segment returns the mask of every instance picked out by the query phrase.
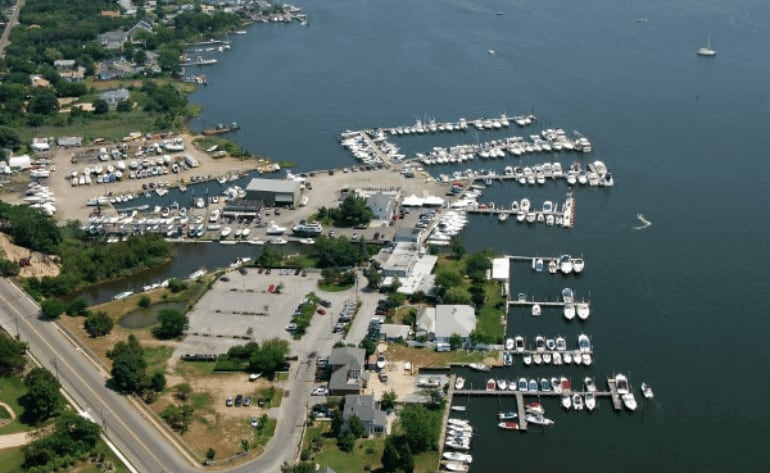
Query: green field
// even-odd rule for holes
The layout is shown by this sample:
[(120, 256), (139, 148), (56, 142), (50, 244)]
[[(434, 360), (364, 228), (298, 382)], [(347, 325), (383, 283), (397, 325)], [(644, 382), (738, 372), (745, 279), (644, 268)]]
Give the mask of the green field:
[[(4, 377), (0, 379), (0, 400), (10, 406), (15, 412), (17, 419), (9, 424), (4, 426), (0, 427), (0, 435), (22, 432), (32, 430), (31, 426), (21, 423), (18, 419), (23, 413), (23, 409), (18, 402), (19, 397), (26, 393), (26, 388), (21, 379), (14, 377)], [(5, 419), (10, 418), (4, 414), (1, 418)]]

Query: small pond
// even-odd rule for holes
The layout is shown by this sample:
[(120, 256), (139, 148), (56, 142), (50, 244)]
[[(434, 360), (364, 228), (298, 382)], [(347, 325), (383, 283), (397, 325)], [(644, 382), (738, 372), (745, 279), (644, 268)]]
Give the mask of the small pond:
[(124, 328), (135, 329), (144, 328), (157, 323), (157, 316), (160, 311), (166, 309), (183, 310), (185, 304), (182, 302), (162, 302), (147, 308), (138, 308), (125, 316), (120, 320), (119, 325)]

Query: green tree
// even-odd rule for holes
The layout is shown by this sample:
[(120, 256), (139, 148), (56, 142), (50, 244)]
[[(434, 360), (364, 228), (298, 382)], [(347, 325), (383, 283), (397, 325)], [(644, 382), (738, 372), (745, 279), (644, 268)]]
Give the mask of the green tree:
[(182, 291), (186, 289), (187, 284), (184, 280), (177, 278), (170, 278), (168, 286), (172, 293), (177, 293)]
[(51, 115), (57, 112), (59, 108), (57, 98), (55, 93), (53, 90), (46, 88), (35, 88), (28, 106), (28, 111), (33, 114), (46, 115)]
[(164, 373), (161, 371), (157, 371), (153, 373), (150, 379), (150, 385), (151, 389), (155, 392), (161, 392), (165, 387), (167, 382)]
[(347, 433), (340, 435), (337, 440), (338, 447), (344, 452), (350, 452), (354, 449), (356, 437), (351, 433)]
[(147, 363), (144, 357), (144, 351), (136, 337), (132, 333), (125, 342), (121, 341), (116, 343), (112, 350), (107, 352), (107, 356), (112, 360), (113, 364), (111, 371), (112, 377), (112, 385), (118, 392), (125, 393), (141, 393), (148, 385), (149, 381), (147, 373)]
[(175, 309), (162, 309), (158, 315), (158, 322), (161, 324), (154, 330), (154, 334), (157, 338), (164, 339), (168, 339), (177, 338), (181, 336), (188, 325), (189, 321), (187, 315)]
[(343, 201), (337, 209), (333, 209), (329, 211), (330, 215), (334, 220), (335, 226), (342, 227), (349, 227), (359, 225), (367, 225), (371, 220), (373, 216), (373, 212), (366, 204), (366, 200), (352, 195), (347, 195)]
[(114, 326), (114, 322), (104, 311), (97, 311), (97, 312), (89, 315), (84, 322), (84, 327), (87, 333), (93, 338), (95, 338), (109, 334)]
[(116, 108), (117, 112), (124, 113), (132, 111), (133, 105), (131, 101), (127, 99), (128, 100), (122, 100), (117, 103)]
[(363, 424), (359, 417), (355, 415), (351, 415), (347, 421), (348, 431), (352, 434), (357, 438), (363, 437), (366, 432)]
[(443, 297), (443, 302), (446, 304), (470, 304), (472, 301), (471, 294), (465, 288), (459, 287), (450, 287), (445, 293)]
[(284, 365), (286, 356), (289, 352), (289, 342), (284, 339), (275, 338), (264, 341), (260, 349), (252, 354), (249, 360), (249, 368), (251, 372), (263, 372), (267, 375), (271, 375)]
[(66, 313), (71, 316), (82, 316), (86, 314), (88, 307), (88, 303), (84, 297), (78, 297), (73, 300), (67, 304)]
[(465, 263), (466, 274), (476, 282), (483, 282), (485, 279), (487, 270), (491, 269), (492, 265), (488, 252), (483, 251), (481, 252), (477, 252), (472, 254), (466, 258)]
[(437, 448), (441, 422), (440, 411), (429, 409), (423, 405), (410, 404), (405, 406), (400, 415), (400, 424), (408, 443), (412, 453), (417, 454), (433, 449)]
[[(24, 467), (30, 469), (48, 464), (60, 457), (69, 456), (76, 457), (93, 449), (99, 439), (100, 427), (72, 411), (64, 411), (56, 421), (53, 429), (48, 434), (38, 438), (30, 444), (23, 448), (24, 460)], [(33, 471), (50, 471), (54, 468), (48, 469), (36, 469)]]
[(451, 350), (455, 350), (461, 347), (463, 343), (462, 338), (458, 333), (452, 333), (452, 334), (449, 338), (449, 342)]
[(179, 400), (186, 401), (189, 399), (193, 391), (191, 385), (188, 383), (180, 383), (174, 387), (175, 395)]
[(109, 109), (109, 105), (107, 101), (103, 99), (99, 98), (92, 101), (93, 108), (93, 113), (96, 115), (103, 115), (108, 113)]
[(41, 305), (42, 314), (47, 318), (51, 320), (58, 319), (65, 310), (65, 303), (58, 299), (46, 299)]
[(11, 337), (6, 332), (0, 331), (0, 376), (10, 376), (21, 372), (24, 368), (26, 364), (26, 360), (25, 355), (27, 347), (26, 343)]
[(370, 265), (370, 267), (365, 270), (364, 274), (368, 281), (367, 286), (370, 289), (379, 289), (383, 279), (383, 275), (374, 265)]
[(193, 418), (194, 408), (188, 404), (175, 405), (170, 403), (160, 414), (161, 418), (163, 418), (172, 429), (184, 434), (188, 430)]
[(211, 448), (208, 448), (205, 455), (207, 460), (212, 461), (215, 457), (216, 453), (215, 449)]
[(389, 473), (394, 472), (400, 467), (400, 456), (396, 444), (395, 438), (392, 436), (388, 436), (385, 440), (385, 444), (381, 460), (384, 472)]
[(449, 288), (458, 287), (462, 285), (463, 281), (463, 276), (455, 270), (448, 268), (440, 268), (436, 271), (435, 280), (435, 284), (438, 289), (439, 295), (443, 296)]
[(20, 137), (15, 129), (8, 127), (4, 126), (0, 126), (0, 147), (15, 150), (19, 149), (22, 142)]
[(400, 462), (399, 467), (404, 473), (413, 473), (415, 466), (415, 461), (410, 448), (408, 441), (402, 437), (398, 443), (398, 448), (399, 458)]
[(391, 390), (383, 393), (381, 401), (381, 408), (384, 410), (389, 410), (394, 408), (397, 397), (395, 390)]
[(456, 236), (451, 239), (450, 246), (450, 250), (454, 258), (458, 260), (462, 258), (467, 252), (467, 250), (462, 239)]
[(144, 308), (149, 308), (152, 302), (149, 296), (145, 295), (144, 295), (139, 299), (138, 303), (139, 307)]
[(24, 377), (24, 383), (27, 388), (27, 393), (19, 398), (19, 403), (25, 408), (24, 415), (25, 421), (33, 424), (37, 424), (57, 415), (61, 412), (65, 405), (65, 401), (63, 396), (59, 390), (60, 386), (59, 382), (49, 371), (44, 368), (34, 368)]

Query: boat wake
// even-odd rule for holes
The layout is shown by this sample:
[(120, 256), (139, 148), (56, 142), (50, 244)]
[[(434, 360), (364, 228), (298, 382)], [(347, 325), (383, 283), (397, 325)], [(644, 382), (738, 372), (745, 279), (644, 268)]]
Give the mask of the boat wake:
[(637, 216), (638, 220), (643, 224), (638, 226), (633, 227), (635, 231), (636, 230), (641, 230), (646, 228), (652, 225), (652, 222), (646, 219), (643, 214), (639, 213)]

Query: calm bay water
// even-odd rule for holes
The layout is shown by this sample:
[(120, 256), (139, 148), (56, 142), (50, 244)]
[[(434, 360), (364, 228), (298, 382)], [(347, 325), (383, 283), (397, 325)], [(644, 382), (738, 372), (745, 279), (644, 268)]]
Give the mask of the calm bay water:
[[(244, 127), (233, 138), (256, 154), (295, 161), (302, 170), (349, 165), (353, 159), (337, 144), (336, 135), (345, 129), (410, 124), (417, 118), (453, 119), (535, 112), (545, 125), (579, 130), (594, 142), (594, 157), (606, 161), (618, 185), (611, 190), (577, 189), (577, 226), (569, 231), (473, 217), (463, 237), (469, 247), (523, 255), (584, 254), (588, 267), (581, 277), (568, 279), (533, 273), (524, 265), (512, 266), (511, 292), (554, 298), (566, 284), (593, 302), (593, 313), (587, 324), (567, 324), (559, 314), (546, 311), (539, 320), (517, 310), (510, 313), (509, 334), (567, 335), (573, 344), (581, 330), (591, 335), (597, 359), (592, 368), (524, 369), (518, 365), (499, 376), (509, 377), (566, 374), (575, 382), (590, 374), (600, 379), (619, 371), (629, 372), (633, 384), (649, 381), (657, 396), (634, 414), (615, 414), (606, 400), (595, 414), (562, 412), (555, 400), (545, 404), (556, 425), (543, 434), (499, 432), (494, 426), (500, 399), (468, 399), (469, 416), (481, 431), (474, 443), (472, 472), (517, 471), (769, 471), (770, 459), (762, 445), (769, 423), (764, 395), (770, 384), (760, 373), (768, 351), (765, 300), (769, 279), (762, 243), (770, 232), (766, 191), (770, 176), (767, 125), (770, 121), (767, 52), (770, 48), (770, 9), (760, 0), (645, 1), (633, 3), (590, 0), (584, 2), (460, 0), (343, 1), (298, 3), (310, 16), (310, 26), (254, 25), (246, 35), (233, 37), (233, 49), (206, 71), (210, 85), (191, 96), (206, 111), (191, 124), (197, 130), (215, 123), (237, 121)], [(496, 183), (482, 199), (503, 204), (519, 198), (563, 200), (565, 185), (551, 183), (537, 190)], [(490, 139), (470, 131), (461, 137), (403, 138), (395, 141), (409, 151), (427, 151), (434, 145)], [(695, 57), (709, 33), (719, 56), (712, 59)], [(647, 230), (635, 231), (639, 211), (654, 223)], [(499, 170), (514, 159), (475, 165)], [(543, 161), (543, 156), (522, 158), (526, 165)], [(485, 377), (469, 375), (479, 386)], [(512, 401), (502, 400), (502, 407), (513, 408)]]

